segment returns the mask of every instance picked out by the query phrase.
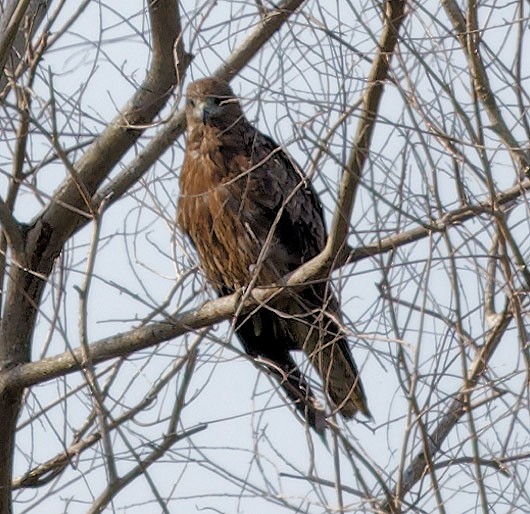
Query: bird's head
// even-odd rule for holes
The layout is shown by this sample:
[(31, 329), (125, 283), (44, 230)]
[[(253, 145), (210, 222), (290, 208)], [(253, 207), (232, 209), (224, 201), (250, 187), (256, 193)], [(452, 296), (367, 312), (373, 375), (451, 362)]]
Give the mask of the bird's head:
[(238, 100), (227, 83), (218, 79), (212, 78), (205, 78), (196, 81), (190, 84), (187, 90), (186, 99), (186, 116), (189, 129), (201, 124), (214, 126), (221, 129), (226, 129), (234, 125), (244, 117)]

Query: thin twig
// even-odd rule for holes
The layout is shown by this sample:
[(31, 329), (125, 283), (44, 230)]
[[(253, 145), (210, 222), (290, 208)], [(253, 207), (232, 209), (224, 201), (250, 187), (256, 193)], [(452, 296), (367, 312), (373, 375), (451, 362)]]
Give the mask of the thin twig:
[[(207, 428), (207, 425), (200, 425), (188, 430), (178, 433), (176, 429), (182, 410), (186, 393), (193, 374), (197, 356), (196, 348), (189, 353), (183, 379), (174, 406), (168, 427), (168, 432), (164, 437), (161, 443), (132, 469), (124, 475), (110, 483), (103, 493), (94, 501), (87, 513), (88, 514), (97, 514), (103, 511), (104, 507), (123, 489), (134, 480), (138, 477), (146, 473), (148, 467), (155, 462), (162, 456), (177, 442)], [(161, 506), (166, 514), (170, 513), (162, 502)]]

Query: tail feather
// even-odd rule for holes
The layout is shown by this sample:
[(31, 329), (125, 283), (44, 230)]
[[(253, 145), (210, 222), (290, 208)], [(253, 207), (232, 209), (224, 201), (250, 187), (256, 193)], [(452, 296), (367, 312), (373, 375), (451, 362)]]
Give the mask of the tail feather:
[(366, 396), (355, 364), (345, 338), (341, 336), (337, 341), (326, 336), (323, 341), (308, 343), (311, 349), (308, 353), (310, 359), (317, 369), (322, 378), (326, 392), (338, 411), (346, 418), (351, 418), (359, 411), (371, 419), (370, 412), (367, 405)]
[(322, 433), (326, 426), (325, 415), (306, 380), (289, 353), (290, 350), (303, 350), (321, 377), (326, 395), (331, 401), (335, 409), (345, 418), (349, 419), (359, 412), (371, 418), (362, 384), (345, 335), (340, 325), (340, 313), (337, 302), (323, 286), (317, 285), (272, 303), (269, 307), (264, 307), (249, 316), (241, 316), (237, 319), (236, 332), (246, 352), (264, 364), (272, 371), (287, 395), (294, 403), (296, 408), (317, 432)]
[(293, 401), (294, 405), (309, 425), (317, 432), (323, 434), (326, 424), (325, 413), (299, 369), (289, 353), (289, 349), (285, 341), (285, 334), (279, 331), (280, 327), (277, 316), (266, 309), (262, 309), (250, 317), (240, 316), (237, 320), (236, 333), (247, 353), (255, 358), (256, 362), (263, 364), (272, 372), (289, 399)]
[[(340, 326), (340, 313), (336, 299), (317, 285), (298, 294), (297, 302), (291, 302), (283, 307), (289, 309), (291, 316), (283, 318), (282, 322), (291, 339), (299, 342), (299, 348), (305, 352), (322, 379), (327, 397), (331, 399), (336, 409), (346, 418), (352, 418), (358, 411), (371, 418), (367, 404), (366, 396), (359, 375), (358, 370), (350, 350), (346, 336)], [(320, 298), (326, 298), (325, 302)]]

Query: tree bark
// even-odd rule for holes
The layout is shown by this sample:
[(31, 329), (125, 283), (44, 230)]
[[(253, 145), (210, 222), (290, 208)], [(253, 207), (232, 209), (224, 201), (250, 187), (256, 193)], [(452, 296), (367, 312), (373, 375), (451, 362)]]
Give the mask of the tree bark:
[[(101, 183), (119, 160), (135, 143), (147, 123), (151, 122), (166, 103), (178, 80), (174, 64), (174, 46), (181, 32), (178, 3), (173, 0), (159, 0), (150, 4), (149, 11), (151, 24), (153, 53), (151, 66), (142, 85), (122, 111), (91, 146), (78, 163), (74, 164), (70, 174), (54, 194), (54, 200), (36, 219), (25, 234), (24, 248), (12, 256), (12, 265), (6, 290), (3, 316), (0, 327), (0, 417), (2, 424), (0, 445), (0, 513), (7, 514), (12, 513), (11, 482), (16, 424), (20, 410), (23, 388), (8, 387), (5, 378), (9, 371), (29, 361), (31, 353), (31, 341), (42, 295), (55, 261), (67, 240), (83, 220), (92, 218), (90, 199)], [(182, 68), (178, 76), (182, 77), (187, 61), (181, 42), (175, 46)]]

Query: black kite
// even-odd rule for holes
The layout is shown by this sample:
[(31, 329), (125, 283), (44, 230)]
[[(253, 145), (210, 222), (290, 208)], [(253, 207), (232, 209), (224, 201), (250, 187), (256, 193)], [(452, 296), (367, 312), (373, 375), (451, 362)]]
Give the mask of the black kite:
[[(278, 145), (251, 125), (244, 116), (240, 104), (228, 84), (212, 77), (192, 82), (187, 91), (187, 146), (180, 178), (180, 194), (177, 219), (179, 226), (192, 240), (207, 278), (219, 295), (230, 294), (254, 281), (254, 285), (267, 285), (275, 282), (321, 252), (326, 242), (326, 233), (321, 206), (314, 190), (296, 164)], [(236, 321), (235, 331), (247, 353), (267, 364), (278, 378), (281, 385), (308, 422), (320, 433), (325, 427), (325, 416), (289, 351), (303, 350), (322, 377), (325, 391), (335, 407), (347, 419), (359, 411), (369, 416), (364, 392), (341, 323), (340, 309), (328, 283), (320, 282), (275, 300), (249, 315), (240, 315)]]

